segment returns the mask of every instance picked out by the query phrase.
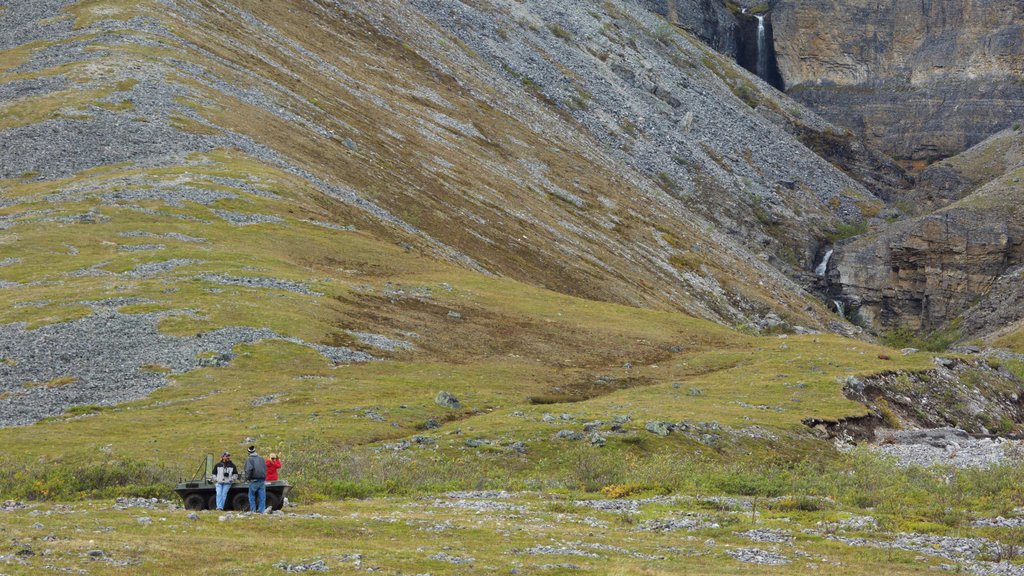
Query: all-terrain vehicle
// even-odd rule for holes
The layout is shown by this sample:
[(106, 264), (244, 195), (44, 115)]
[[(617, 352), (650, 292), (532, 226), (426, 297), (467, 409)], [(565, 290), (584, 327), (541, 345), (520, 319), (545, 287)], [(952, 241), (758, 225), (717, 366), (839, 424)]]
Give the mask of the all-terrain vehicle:
[[(216, 493), (215, 484), (210, 481), (213, 473), (214, 459), (213, 454), (208, 454), (205, 459), (191, 479), (177, 484), (175, 491), (182, 499), (186, 509), (193, 510), (216, 509)], [(243, 478), (231, 485), (225, 504), (225, 510), (248, 511), (249, 507), (248, 500), (249, 483)], [(292, 486), (286, 481), (266, 481), (266, 509), (280, 510)], [(205, 467), (205, 474), (202, 473)]]

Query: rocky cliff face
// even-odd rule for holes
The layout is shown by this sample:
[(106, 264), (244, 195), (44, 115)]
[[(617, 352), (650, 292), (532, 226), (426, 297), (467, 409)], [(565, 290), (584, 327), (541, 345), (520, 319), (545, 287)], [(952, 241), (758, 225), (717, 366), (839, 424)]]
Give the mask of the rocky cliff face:
[(856, 132), (863, 140), (897, 158), (922, 166), (928, 161), (957, 154), (1024, 116), (1024, 4), (1014, 1), (984, 1), (960, 0), (911, 2), (900, 0), (778, 0), (773, 9), (774, 38), (778, 62), (789, 94), (829, 119)]
[[(987, 334), (1022, 317), (1019, 268), (1024, 262), (1024, 210), (1020, 207), (1024, 194), (1024, 164), (1016, 161), (1020, 135), (1009, 131), (998, 135), (960, 156), (930, 167), (925, 180), (935, 187), (947, 182), (949, 189), (919, 191), (922, 204), (930, 200), (945, 207), (838, 246), (829, 267), (830, 294), (849, 304), (862, 321), (880, 330), (901, 326), (924, 331), (955, 326), (963, 336)], [(992, 179), (991, 173), (1001, 168), (1005, 172)]]
[(733, 15), (720, 0), (638, 0), (639, 4), (662, 16), (668, 21), (691, 32), (708, 45), (720, 52), (735, 57), (737, 52), (737, 23)]

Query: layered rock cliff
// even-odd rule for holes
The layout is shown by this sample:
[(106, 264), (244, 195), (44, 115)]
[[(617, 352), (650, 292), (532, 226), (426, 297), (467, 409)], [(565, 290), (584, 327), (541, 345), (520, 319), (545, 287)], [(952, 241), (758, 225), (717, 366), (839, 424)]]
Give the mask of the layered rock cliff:
[(789, 94), (833, 122), (851, 129), (866, 142), (918, 168), (935, 159), (956, 155), (1024, 116), (1024, 5), (1019, 2), (958, 0), (912, 2), (900, 0), (779, 0), (773, 7), (774, 40), (778, 63)]
[(960, 336), (985, 335), (1024, 317), (1020, 268), (1024, 262), (1024, 164), (1019, 156), (1022, 134), (1010, 130), (995, 136), (962, 155), (937, 164), (925, 172), (930, 188), (921, 191), (920, 203), (931, 202), (944, 207), (837, 246), (828, 273), (832, 296), (848, 304), (852, 314), (880, 331), (900, 327), (921, 331), (955, 328)]

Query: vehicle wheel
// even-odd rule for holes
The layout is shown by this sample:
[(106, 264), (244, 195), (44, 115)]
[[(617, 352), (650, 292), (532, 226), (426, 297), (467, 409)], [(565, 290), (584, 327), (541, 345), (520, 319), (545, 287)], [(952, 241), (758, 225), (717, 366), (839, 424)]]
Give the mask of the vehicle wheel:
[(184, 505), (187, 510), (203, 510), (206, 506), (206, 499), (201, 494), (193, 493), (184, 498)]
[(209, 497), (207, 501), (207, 509), (212, 510), (216, 510), (216, 493), (215, 493)]
[(280, 510), (282, 502), (280, 496), (274, 493), (268, 492), (266, 495), (266, 508), (269, 510)]
[(233, 510), (241, 512), (248, 511), (249, 509), (248, 492), (239, 492), (231, 497), (231, 505)]

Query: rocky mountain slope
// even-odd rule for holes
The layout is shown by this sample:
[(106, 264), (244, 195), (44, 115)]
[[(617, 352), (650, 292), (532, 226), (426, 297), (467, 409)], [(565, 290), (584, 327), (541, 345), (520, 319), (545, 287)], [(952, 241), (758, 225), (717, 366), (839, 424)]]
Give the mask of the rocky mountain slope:
[[(725, 324), (743, 324), (774, 313), (793, 326), (846, 330), (793, 279), (811, 267), (824, 237), (881, 210), (878, 198), (790, 135), (836, 134), (837, 129), (779, 94), (701, 42), (634, 2), (551, 4), (547, 2), (371, 2), (340, 6), (330, 2), (214, 3), (166, 0), (140, 3), (49, 1), (5, 5), (0, 65), (4, 105), (0, 264), (3, 400), (11, 409), (34, 397), (41, 409), (24, 413), (19, 423), (78, 404), (138, 397), (211, 356), (229, 356), (233, 345), (278, 338), (306, 345), (337, 361), (357, 360), (405, 346), (404, 327), (359, 303), (369, 276), (393, 281), (402, 269), (377, 263), (396, 246), (421, 258), (594, 300), (679, 311)], [(335, 251), (360, 245), (373, 265), (351, 263)], [(277, 309), (281, 297), (297, 305), (287, 316)]]

